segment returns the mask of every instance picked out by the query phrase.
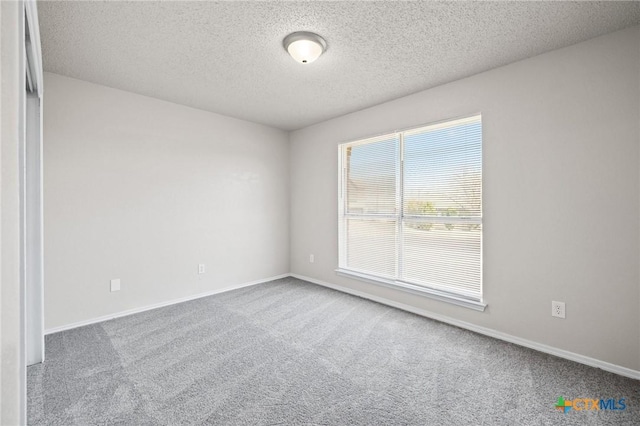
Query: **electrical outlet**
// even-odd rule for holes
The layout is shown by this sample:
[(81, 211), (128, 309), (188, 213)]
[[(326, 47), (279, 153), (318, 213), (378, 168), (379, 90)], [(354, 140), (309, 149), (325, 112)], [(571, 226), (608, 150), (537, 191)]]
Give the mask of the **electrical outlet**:
[(565, 304), (564, 302), (552, 301), (552, 316), (554, 317), (563, 318), (563, 320), (566, 316), (565, 315)]
[(111, 292), (119, 291), (121, 287), (121, 280), (119, 279), (112, 279), (110, 282), (110, 288)]
[(310, 263), (314, 263), (315, 259), (314, 254), (310, 254), (309, 257), (309, 261)]
[(206, 270), (205, 268), (205, 264), (199, 264), (198, 267), (198, 274), (204, 274)]

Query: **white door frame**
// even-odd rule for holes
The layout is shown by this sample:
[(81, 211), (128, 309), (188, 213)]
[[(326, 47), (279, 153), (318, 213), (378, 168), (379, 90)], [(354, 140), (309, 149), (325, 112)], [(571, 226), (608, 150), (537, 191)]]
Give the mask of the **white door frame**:
[(42, 141), (42, 110), (43, 76), (37, 6), (34, 0), (25, 0), (25, 56), (24, 61), (27, 80), (24, 107), (25, 131), (24, 144), (21, 148), (24, 156), (24, 171), (21, 192), (22, 215), (21, 220), (24, 227), (22, 234), (23, 245), (22, 254), (24, 258), (22, 263), (25, 287), (25, 322), (26, 326), (25, 345), (26, 366), (44, 362), (44, 276), (43, 253), (43, 186)]

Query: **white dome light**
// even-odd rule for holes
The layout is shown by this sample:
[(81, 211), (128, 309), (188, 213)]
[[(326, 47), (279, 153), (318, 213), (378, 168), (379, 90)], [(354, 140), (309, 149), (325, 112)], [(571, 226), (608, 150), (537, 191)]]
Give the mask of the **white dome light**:
[(316, 34), (308, 32), (296, 32), (288, 35), (283, 41), (283, 45), (290, 55), (298, 62), (305, 64), (315, 61), (326, 49), (326, 41)]

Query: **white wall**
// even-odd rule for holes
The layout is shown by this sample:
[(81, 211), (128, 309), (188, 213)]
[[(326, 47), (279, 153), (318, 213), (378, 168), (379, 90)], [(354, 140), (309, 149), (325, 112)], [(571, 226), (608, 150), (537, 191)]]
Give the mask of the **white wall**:
[(0, 111), (0, 161), (1, 165), (0, 186), (0, 273), (1, 277), (0, 296), (0, 425), (16, 425), (25, 423), (26, 413), (26, 379), (24, 340), (24, 288), (22, 284), (21, 268), (20, 183), (21, 140), (24, 128), (23, 113), (24, 91), (25, 85), (23, 55), (24, 43), (24, 6), (22, 2), (0, 2)]
[[(473, 324), (635, 370), (640, 370), (639, 212), (640, 192), (639, 158), (640, 122), (640, 27), (635, 27), (545, 54), (293, 132), (290, 136), (291, 198), (291, 268), (292, 272)], [(337, 145), (341, 142), (478, 112), (482, 112), (484, 144), (484, 298), (489, 307), (483, 313), (338, 276), (333, 272), (337, 265)], [(551, 300), (566, 301), (567, 319), (551, 318)], [(309, 253), (315, 254), (315, 264), (308, 263)]]
[[(289, 272), (288, 137), (283, 131), (53, 74), (46, 72), (44, 114), (45, 307), (45, 328), (49, 329), (149, 305), (220, 289)], [(110, 293), (111, 278), (122, 279), (122, 291)], [(198, 275), (198, 263), (206, 264), (206, 274)]]

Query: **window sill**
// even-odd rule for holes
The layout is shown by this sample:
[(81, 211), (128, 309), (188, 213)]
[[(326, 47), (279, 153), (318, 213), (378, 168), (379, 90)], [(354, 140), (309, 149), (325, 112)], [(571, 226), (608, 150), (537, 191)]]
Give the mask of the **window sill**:
[(487, 305), (481, 302), (463, 298), (433, 289), (421, 287), (398, 281), (389, 280), (353, 271), (339, 268), (335, 270), (338, 275), (388, 287), (436, 300), (479, 311), (484, 311)]

